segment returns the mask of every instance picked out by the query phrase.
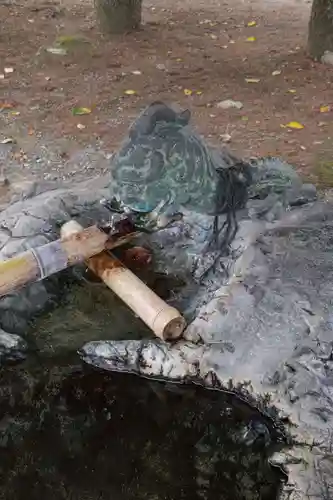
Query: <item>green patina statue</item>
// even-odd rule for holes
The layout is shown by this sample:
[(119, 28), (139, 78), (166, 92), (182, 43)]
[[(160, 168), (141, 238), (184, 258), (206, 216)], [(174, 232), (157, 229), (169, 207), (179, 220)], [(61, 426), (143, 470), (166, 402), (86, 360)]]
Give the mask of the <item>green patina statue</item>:
[(171, 220), (184, 209), (214, 216), (214, 240), (218, 241), (218, 216), (226, 213), (226, 239), (230, 240), (237, 229), (235, 214), (236, 210), (244, 207), (247, 199), (247, 191), (252, 179), (250, 165), (236, 158), (226, 151), (216, 151), (205, 144), (189, 125), (191, 115), (189, 110), (178, 112), (162, 102), (157, 101), (148, 106), (130, 127), (128, 136), (112, 159), (111, 171), (112, 179), (111, 186), (112, 196), (130, 211), (142, 214), (154, 214), (155, 220), (162, 215), (167, 222)]

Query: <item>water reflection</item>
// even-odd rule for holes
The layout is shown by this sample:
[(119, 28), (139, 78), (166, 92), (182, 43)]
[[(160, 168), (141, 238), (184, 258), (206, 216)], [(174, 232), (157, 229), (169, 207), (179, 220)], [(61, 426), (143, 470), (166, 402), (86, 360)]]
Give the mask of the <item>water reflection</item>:
[(62, 499), (79, 500), (191, 500), (196, 499), (247, 500), (254, 499), (273, 500), (277, 497), (281, 478), (267, 465), (267, 458), (275, 444), (269, 429), (254, 411), (239, 405), (235, 405), (220, 393), (204, 390), (196, 386), (182, 387), (144, 380), (128, 375), (106, 375), (91, 371), (73, 370), (63, 358), (63, 368), (56, 368), (54, 364), (48, 366), (7, 368), (1, 375), (0, 400), (1, 410), (0, 433), (0, 452), (1, 498), (16, 500), (58, 500)]

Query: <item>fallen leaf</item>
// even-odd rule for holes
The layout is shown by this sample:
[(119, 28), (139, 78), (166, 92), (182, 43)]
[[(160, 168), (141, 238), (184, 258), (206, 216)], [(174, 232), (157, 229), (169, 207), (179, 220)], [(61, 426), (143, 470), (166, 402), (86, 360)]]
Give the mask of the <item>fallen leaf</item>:
[(303, 129), (304, 127), (305, 126), (300, 123), (296, 121), (292, 121), (288, 123), (283, 127), (285, 127), (293, 129)]
[(298, 92), (294, 89), (288, 89), (288, 92), (291, 93), (295, 93)]
[(245, 40), (248, 42), (252, 42), (256, 41), (256, 37), (252, 36), (249, 37)]
[(330, 106), (326, 105), (325, 106), (321, 106), (320, 108), (320, 112), (323, 113), (331, 112), (329, 111), (331, 110)]
[(138, 70), (136, 70), (132, 71), (132, 74), (135, 75), (141, 75), (142, 73), (142, 72)]
[(91, 109), (86, 107), (74, 107), (72, 110), (72, 112), (74, 116), (81, 115), (86, 115), (91, 113)]
[(2, 140), (0, 142), (2, 144), (11, 144), (15, 142), (12, 138), (6, 138)]
[(10, 67), (5, 67), (4, 69), (4, 73), (7, 74), (13, 73), (14, 72), (14, 68)]
[(276, 70), (272, 72), (272, 76), (277, 76), (281, 74), (281, 70)]
[(254, 21), (249, 21), (247, 24), (248, 27), (251, 27), (256, 26), (257, 22), (256, 24), (256, 21), (252, 20)]
[(260, 79), (254, 78), (247, 78), (245, 79), (246, 83), (259, 83), (260, 81)]
[(81, 124), (80, 122), (78, 125), (77, 123), (77, 128), (81, 130), (85, 129), (86, 128), (85, 125)]
[(58, 47), (59, 46), (65, 47), (63, 46), (71, 47), (71, 46), (80, 44), (84, 43), (88, 43), (88, 40), (80, 36), (74, 35), (62, 35), (57, 38), (55, 43)]
[(10, 102), (5, 102), (7, 101), (0, 103), (0, 111), (12, 109), (15, 107), (15, 104)]
[(198, 95), (202, 95), (203, 92), (201, 91), (196, 91), (197, 96)]
[(176, 62), (180, 62), (183, 60), (180, 58), (178, 58), (177, 57)]
[(218, 36), (217, 38), (217, 35), (213, 34), (210, 34), (210, 36), (213, 40), (217, 40)]
[(239, 101), (235, 101), (230, 99), (231, 100), (226, 100), (222, 101), (217, 104), (217, 107), (223, 109), (228, 109), (232, 108), (241, 109), (243, 108), (243, 103)]
[(67, 55), (67, 53), (68, 53), (66, 49), (62, 47), (50, 47), (46, 49), (46, 51), (52, 54), (57, 55)]
[(18, 111), (12, 111), (9, 113), (13, 116), (19, 116), (21, 113)]
[(243, 121), (247, 121), (250, 119), (246, 116), (242, 116), (241, 119)]
[(129, 95), (135, 95), (136, 93), (136, 91), (134, 90), (128, 89), (130, 90), (126, 90), (125, 89), (124, 94)]
[(192, 95), (192, 90), (188, 89), (184, 89), (184, 94), (188, 96)]
[(34, 129), (29, 129), (28, 131), (28, 135), (31, 135), (29, 136), (34, 135), (35, 132)]

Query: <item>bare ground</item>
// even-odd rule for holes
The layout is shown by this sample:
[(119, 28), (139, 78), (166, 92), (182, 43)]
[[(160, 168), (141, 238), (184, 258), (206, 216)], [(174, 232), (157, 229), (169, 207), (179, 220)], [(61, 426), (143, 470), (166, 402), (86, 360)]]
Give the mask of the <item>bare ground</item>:
[[(251, 1), (231, 0), (178, 0), (144, 2), (144, 24), (141, 31), (123, 36), (109, 37), (101, 35), (95, 20), (92, 1), (54, 0), (21, 0), (5, 2), (0, 2), (0, 141), (13, 138), (13, 144), (1, 144), (0, 159), (4, 174), (11, 178), (20, 177), (55, 178), (80, 177), (107, 170), (109, 154), (116, 148), (130, 123), (145, 105), (158, 98), (191, 109), (196, 127), (211, 143), (220, 144), (230, 135), (229, 147), (243, 156), (278, 155), (293, 164), (305, 175), (312, 176), (322, 184), (333, 185), (333, 69), (311, 61), (306, 54), (306, 41), (310, 4), (302, 0)], [(80, 37), (84, 40), (65, 39), (66, 55), (51, 54), (44, 49), (54, 46), (59, 36)], [(224, 110), (217, 107), (217, 103), (226, 99), (241, 101), (244, 108)], [(90, 107), (91, 114), (75, 117), (71, 110), (76, 106)], [(294, 120), (305, 127), (297, 131), (284, 126)], [(126, 90), (134, 90), (136, 94), (126, 95)], [(251, 84), (245, 79), (260, 80)]]

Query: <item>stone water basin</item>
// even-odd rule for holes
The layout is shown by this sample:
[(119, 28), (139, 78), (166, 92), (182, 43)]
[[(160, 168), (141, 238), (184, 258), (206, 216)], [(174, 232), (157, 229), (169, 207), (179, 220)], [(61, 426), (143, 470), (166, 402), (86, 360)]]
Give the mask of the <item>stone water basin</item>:
[[(122, 498), (130, 498), (129, 485), (135, 489), (135, 495), (153, 499), (195, 496), (202, 498), (274, 498), (293, 500), (333, 497), (333, 477), (331, 444), (332, 328), (332, 201), (310, 199), (294, 173), (281, 191), (281, 176), (274, 192), (274, 169), (280, 169), (281, 162), (273, 161), (273, 166), (262, 163), (262, 170), (268, 172), (262, 194), (260, 176), (246, 210), (239, 217), (239, 229), (229, 257), (220, 260), (213, 272), (205, 273), (211, 264), (207, 255), (200, 261), (203, 246), (210, 231), (211, 221), (194, 213), (185, 214), (183, 222), (149, 239), (154, 255), (154, 272), (174, 277), (187, 285), (166, 298), (184, 313), (190, 323), (182, 342), (174, 344), (160, 343), (149, 334), (143, 324), (129, 313), (108, 291), (79, 283), (72, 272), (65, 272), (0, 299), (0, 331), (1, 495), (5, 498), (22, 498), (33, 483), (35, 499), (46, 494), (54, 498)], [(25, 193), (0, 214), (0, 258), (5, 258), (58, 237), (60, 225), (74, 217), (85, 227), (104, 217), (98, 200), (107, 196), (108, 178), (101, 178), (70, 187), (39, 188)], [(125, 463), (121, 461), (118, 440), (132, 453)], [(189, 431), (191, 435), (191, 454), (183, 440)], [(24, 346), (9, 334), (18, 334), (27, 342)], [(164, 467), (150, 472), (153, 464), (162, 462)], [(143, 441), (153, 443), (145, 455)], [(21, 363), (11, 364), (17, 353)], [(113, 431), (106, 440), (108, 424)], [(284, 165), (284, 172), (291, 173), (291, 167)], [(90, 367), (81, 365), (80, 355)], [(112, 315), (121, 312), (121, 321)]]
[[(62, 356), (52, 360), (26, 363), (18, 368), (9, 368), (2, 374), (0, 388), (1, 405), (0, 452), (1, 498), (19, 500), (26, 498), (28, 491), (30, 500), (46, 497), (54, 500), (65, 499), (116, 500), (145, 499), (164, 500), (201, 498), (231, 500), (272, 500), (278, 498), (283, 478), (279, 470), (270, 466), (267, 457), (281, 446), (277, 435), (271, 438), (264, 421), (250, 408), (215, 391), (208, 392), (199, 387), (170, 386), (129, 375), (109, 375), (83, 370), (73, 364), (70, 356)], [(257, 426), (259, 433), (253, 431)]]

